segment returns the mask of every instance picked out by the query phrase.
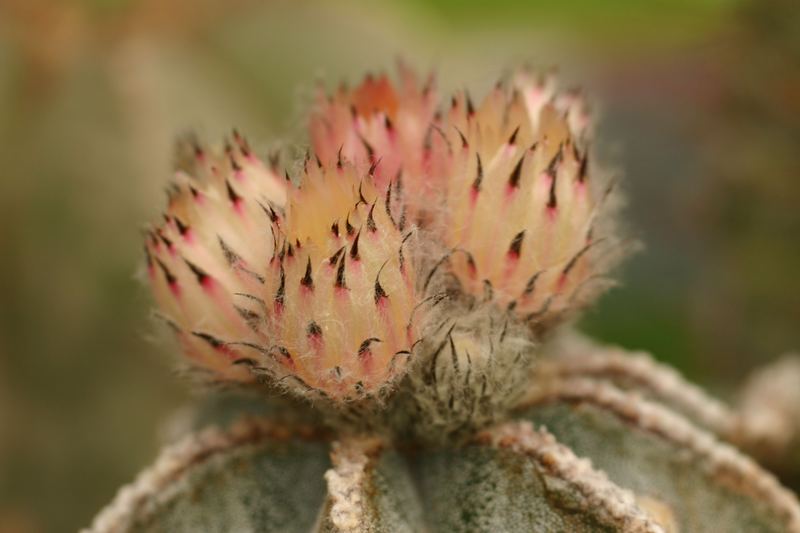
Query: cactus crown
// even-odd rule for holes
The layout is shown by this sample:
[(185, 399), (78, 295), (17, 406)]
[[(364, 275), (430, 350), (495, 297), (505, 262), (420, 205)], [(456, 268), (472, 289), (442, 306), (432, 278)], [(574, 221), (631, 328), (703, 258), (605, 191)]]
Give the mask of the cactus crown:
[(367, 76), (358, 87), (320, 94), (310, 119), (312, 148), (296, 181), (258, 160), (238, 133), (221, 153), (195, 145), (172, 187), (164, 222), (150, 232), (146, 247), (151, 282), (162, 312), (173, 327), (189, 360), (220, 381), (265, 382), (335, 406), (353, 400), (410, 396), (421, 419), (474, 424), (486, 417), (465, 404), (491, 404), (491, 413), (500, 410), (524, 382), (531, 360), (522, 351), (595, 297), (611, 264), (603, 254), (616, 243), (605, 222), (610, 188), (593, 170), (589, 154), (590, 131), (585, 105), (577, 93), (557, 93), (553, 78), (520, 71), (508, 82), (500, 82), (476, 106), (466, 92), (456, 93), (440, 110), (432, 76), (422, 84), (411, 70), (401, 66), (397, 85), (384, 76)]

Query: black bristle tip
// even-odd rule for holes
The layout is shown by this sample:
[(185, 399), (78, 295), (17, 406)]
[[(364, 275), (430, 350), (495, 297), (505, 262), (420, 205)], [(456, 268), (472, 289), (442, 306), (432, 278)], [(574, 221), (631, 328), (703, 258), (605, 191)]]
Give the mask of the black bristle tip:
[(393, 216), (391, 212), (391, 198), (392, 184), (390, 184), (386, 191), (384, 205), (386, 213), (393, 226), (398, 227), (394, 220)]
[(177, 279), (174, 275), (168, 268), (160, 259), (156, 259), (157, 263), (162, 271), (166, 280), (169, 285), (173, 285), (177, 283)]
[(373, 177), (375, 176), (375, 173), (382, 160), (381, 158), (376, 158), (378, 159), (373, 159), (373, 160), (368, 170), (368, 176)]
[(173, 243), (170, 239), (163, 235), (162, 231), (158, 231), (157, 234), (159, 238), (164, 244), (167, 248), (171, 249), (173, 247)]
[(334, 222), (331, 226), (331, 231), (333, 235), (337, 238), (340, 236), (340, 233), (338, 221)]
[(218, 236), (218, 243), (223, 254), (229, 266), (233, 266), (241, 262), (241, 258), (224, 240), (221, 236)]
[(174, 216), (173, 219), (175, 222), (179, 232), (184, 237), (189, 230), (189, 226), (184, 223), (176, 216)]
[(547, 208), (552, 210), (557, 208), (557, 197), (556, 192), (557, 176), (554, 174), (550, 183), (549, 196), (547, 204)]
[(385, 291), (380, 283), (379, 279), (376, 278), (374, 289), (374, 299), (376, 304), (380, 302), (383, 299), (389, 297)]
[(334, 283), (335, 288), (340, 289), (347, 289), (345, 274), (345, 270), (346, 256), (342, 253), (338, 266)]
[(245, 137), (241, 136), (238, 143), (240, 151), (244, 157), (250, 157), (251, 153), (251, 149), (250, 148), (249, 143)]
[(563, 157), (563, 144), (559, 146), (559, 149), (548, 166), (546, 173), (551, 177), (549, 196), (547, 206), (548, 209), (556, 209), (557, 205), (556, 187), (557, 183), (557, 175), (558, 167)]
[(272, 206), (271, 205), (267, 207), (266, 207), (262, 205), (262, 208), (264, 211), (268, 216), (270, 218), (271, 222), (275, 223), (278, 222), (279, 218), (276, 212)]
[(375, 233), (377, 230), (377, 226), (375, 221), (374, 216), (375, 203), (373, 203), (370, 208), (366, 221), (367, 229), (370, 233)]
[(344, 251), (346, 247), (343, 246), (338, 250), (330, 257), (328, 261), (330, 266), (336, 265), (339, 260), (340, 257)]
[(524, 296), (530, 295), (534, 291), (536, 283), (543, 271), (538, 271), (529, 278), (523, 291)]
[(483, 165), (480, 156), (476, 151), (476, 158), (477, 168), (476, 177), (473, 182), (472, 187), (476, 192), (480, 191), (481, 184), (483, 179)]
[(359, 230), (355, 237), (351, 246), (350, 252), (350, 256), (353, 261), (357, 261), (360, 260), (359, 249), (359, 242), (361, 231)]
[(470, 93), (465, 93), (465, 97), (467, 106), (467, 113), (469, 117), (474, 116), (475, 114), (475, 108), (472, 100), (469, 94)]
[(398, 266), (401, 273), (404, 272), (405, 262), (405, 257), (403, 251), (403, 247), (408, 239), (413, 235), (413, 231), (409, 231), (403, 238), (400, 244), (398, 252)]
[(352, 236), (354, 234), (355, 230), (355, 229), (352, 225), (349, 220), (349, 213), (347, 214), (345, 228), (348, 236)]
[(548, 165), (546, 172), (551, 177), (555, 178), (557, 173), (558, 167), (563, 159), (563, 154), (564, 146), (562, 142), (559, 147), (556, 153), (553, 158)]
[(517, 258), (521, 255), (521, 249), (525, 234), (525, 230), (522, 230), (513, 238), (508, 251), (509, 256)]
[(274, 298), (275, 304), (282, 306), (285, 300), (285, 271), (282, 263), (280, 267), (280, 272), (279, 285)]
[(226, 180), (226, 183), (227, 193), (230, 200), (233, 204), (237, 204), (241, 199), (241, 198), (236, 192), (233, 188), (229, 180)]
[(291, 354), (288, 349), (283, 346), (278, 345), (273, 348), (276, 351), (284, 358), (290, 360), (292, 359)]
[(512, 171), (509, 178), (508, 182), (509, 188), (518, 188), (521, 178), (522, 166), (525, 158), (523, 155), (519, 160)]
[(374, 149), (371, 145), (363, 136), (359, 136), (362, 143), (367, 153), (368, 158), (370, 161), (374, 161), (374, 158), (375, 154)]
[(225, 344), (223, 341), (217, 338), (210, 334), (204, 332), (194, 331), (193, 330), (192, 335), (199, 338), (207, 343), (213, 348), (218, 349), (222, 348)]
[(471, 271), (475, 272), (477, 270), (477, 266), (474, 258), (472, 254), (468, 252), (467, 253), (467, 261), (468, 267)]
[(300, 282), (302, 286), (310, 290), (314, 290), (313, 289), (312, 266), (310, 256), (307, 262), (305, 273), (303, 277)]
[(363, 356), (370, 352), (370, 347), (372, 343), (377, 342), (382, 342), (380, 338), (372, 337), (364, 340), (361, 344), (358, 351), (358, 356)]
[(314, 320), (308, 323), (306, 330), (307, 337), (322, 337), (322, 329)]
[(209, 279), (209, 275), (203, 270), (199, 267), (184, 257), (184, 261), (190, 269), (195, 276), (198, 283), (203, 284)]
[(462, 143), (462, 149), (464, 149), (468, 148), (469, 144), (466, 137), (461, 130), (456, 127), (455, 128), (456, 130), (459, 135), (460, 138)]
[(242, 170), (241, 166), (236, 160), (233, 156), (233, 154), (229, 154), (229, 159), (231, 166), (231, 167), (234, 172), (238, 172)]
[(588, 152), (583, 154), (583, 156), (580, 160), (578, 174), (578, 179), (581, 183), (585, 182), (588, 175)]
[(518, 125), (511, 135), (507, 143), (509, 145), (515, 145), (516, 141), (520, 128)]
[(581, 258), (588, 252), (592, 245), (593, 244), (587, 244), (577, 252), (569, 261), (562, 271), (562, 276), (567, 276), (569, 273), (575, 266)]
[(547, 204), (547, 208), (552, 210), (557, 208), (557, 198), (555, 190), (556, 183), (556, 179), (553, 178), (549, 192), (549, 196)]
[[(368, 203), (366, 199), (363, 194), (363, 182), (362, 180), (359, 184), (358, 193), (359, 194), (359, 198), (356, 204), (356, 207), (361, 204), (367, 205)], [(370, 170), (372, 171), (372, 167)]]

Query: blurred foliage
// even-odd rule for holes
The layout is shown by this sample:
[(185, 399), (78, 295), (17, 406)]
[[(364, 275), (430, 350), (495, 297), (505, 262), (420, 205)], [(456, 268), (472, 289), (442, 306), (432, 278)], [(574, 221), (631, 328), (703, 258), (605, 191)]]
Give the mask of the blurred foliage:
[(716, 119), (702, 121), (697, 125), (702, 134), (704, 166), (713, 178), (704, 182), (696, 212), (698, 223), (708, 229), (710, 248), (707, 261), (703, 261), (702, 288), (698, 291), (695, 317), (698, 330), (707, 332), (704, 339), (707, 352), (720, 364), (752, 354), (767, 356), (797, 348), (800, 340), (800, 253), (798, 246), (800, 231), (800, 78), (800, 11), (792, 0), (767, 0), (742, 6), (735, 15), (741, 23), (732, 28), (729, 40), (733, 45), (719, 51), (719, 97), (707, 111)]
[(156, 452), (160, 423), (190, 396), (171, 374), (171, 345), (151, 341), (153, 326), (148, 318), (149, 298), (136, 277), (142, 224), (159, 214), (173, 137), (191, 127), (212, 142), (236, 125), (262, 153), (276, 144), (296, 153), (303, 146), (304, 108), (316, 78), (331, 84), (370, 69), (388, 69), (399, 54), (421, 68), (437, 68), (443, 89), (466, 86), (479, 93), (498, 73), (519, 62), (561, 66), (565, 79), (585, 81), (601, 106), (598, 154), (626, 175), (631, 233), (649, 246), (627, 264), (623, 287), (611, 293), (584, 321), (585, 328), (601, 338), (649, 351), (678, 365), (693, 378), (724, 387), (758, 361), (789, 347), (799, 347), (798, 226), (798, 20), (791, 0), (742, 3), (725, 0), (639, 2), (634, 0), (548, 2), (423, 0), (375, 2), (307, 0), (270, 2), (193, 0), (0, 0), (0, 408), (0, 532), (70, 531), (88, 523), (91, 515)]
[(411, 0), (412, 3), (428, 9), (430, 13), (454, 28), (471, 24), (499, 24), (507, 28), (536, 25), (539, 32), (547, 28), (559, 28), (570, 32), (586, 34), (593, 39), (604, 39), (605, 45), (614, 44), (628, 45), (641, 39), (648, 48), (661, 43), (679, 44), (683, 41), (695, 39), (717, 22), (720, 10), (730, 5), (731, 0), (663, 0), (644, 2), (633, 0), (571, 0), (567, 2), (550, 2), (539, 0), (503, 0), (499, 2), (487, 2), (480, 0)]

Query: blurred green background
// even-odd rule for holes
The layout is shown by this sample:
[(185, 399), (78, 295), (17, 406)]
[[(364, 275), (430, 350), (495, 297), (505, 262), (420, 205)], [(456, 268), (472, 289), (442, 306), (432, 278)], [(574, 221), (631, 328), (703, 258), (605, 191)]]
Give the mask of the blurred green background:
[(437, 68), (443, 90), (467, 86), (476, 94), (520, 61), (543, 67), (558, 65), (567, 84), (579, 82), (591, 93), (600, 122), (597, 150), (603, 160), (623, 176), (629, 200), (628, 230), (647, 246), (623, 268), (621, 287), (609, 293), (581, 324), (596, 337), (651, 352), (722, 395), (729, 395), (749, 369), (800, 345), (800, 14), (795, 0), (566, 0), (551, 3), (517, 0), (298, 1), (125, 0), (0, 0), (0, 532), (68, 532), (88, 524), (94, 513), (155, 454), (169, 414), (190, 402), (192, 393), (172, 375), (171, 347), (152, 340), (149, 296), (136, 276), (141, 262), (140, 227), (161, 211), (173, 137), (191, 128), (213, 141), (236, 125), (262, 152), (279, 145), (295, 151), (304, 145), (304, 110), (316, 80), (354, 79), (367, 70), (391, 70), (398, 55), (422, 69)]

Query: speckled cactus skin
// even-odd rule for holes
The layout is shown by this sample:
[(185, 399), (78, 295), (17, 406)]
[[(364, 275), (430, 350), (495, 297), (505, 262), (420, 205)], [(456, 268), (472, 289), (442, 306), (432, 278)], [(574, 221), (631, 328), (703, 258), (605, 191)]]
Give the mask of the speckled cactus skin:
[(590, 156), (592, 127), (580, 93), (558, 93), (552, 76), (517, 72), (476, 103), (463, 91), (440, 103), (433, 76), (422, 78), (401, 64), (397, 82), (370, 75), (357, 87), (319, 94), (309, 122), (311, 148), (294, 175), (259, 160), (238, 132), (220, 150), (185, 141), (163, 221), (150, 230), (145, 246), (148, 276), (162, 317), (177, 338), (185, 362), (204, 383), (226, 385), (225, 394), (214, 388), (184, 424), (184, 432), (98, 515), (86, 532), (170, 532), (193, 531), (290, 532), (800, 532), (800, 506), (795, 495), (744, 453), (789, 459), (798, 440), (800, 369), (790, 357), (750, 380), (737, 409), (714, 399), (647, 355), (596, 344), (573, 331), (568, 322), (609, 284), (608, 273), (625, 250), (615, 228), (616, 192)]

